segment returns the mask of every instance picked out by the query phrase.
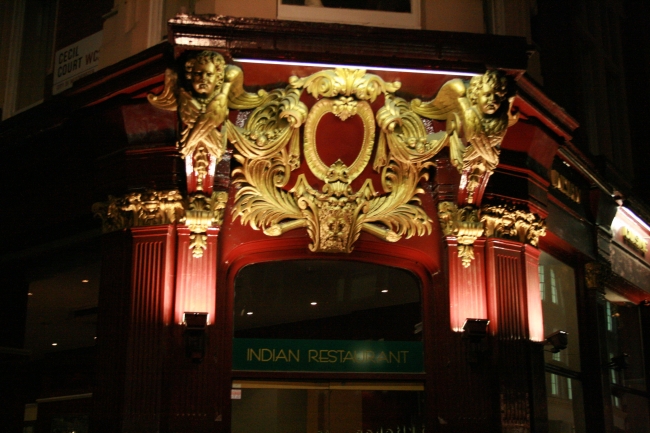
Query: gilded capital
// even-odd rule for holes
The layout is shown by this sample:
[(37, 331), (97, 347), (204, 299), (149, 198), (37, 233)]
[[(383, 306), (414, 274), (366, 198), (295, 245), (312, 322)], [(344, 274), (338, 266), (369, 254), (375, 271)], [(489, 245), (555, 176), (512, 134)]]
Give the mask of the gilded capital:
[(189, 205), (184, 218), (180, 221), (188, 227), (191, 233), (190, 238), (191, 242), (190, 247), (195, 258), (201, 258), (207, 246), (207, 233), (209, 228), (215, 226), (220, 226), (223, 221), (224, 211), (227, 200), (227, 192), (213, 192), (210, 197), (200, 193), (195, 194), (189, 198)]
[(545, 236), (546, 232), (546, 228), (545, 221), (535, 214), (530, 212), (523, 208), (512, 204), (483, 205), (480, 214), (480, 219), (485, 228), (485, 236), (516, 240), (522, 243), (527, 243), (536, 247), (540, 236)]
[(456, 204), (452, 202), (440, 202), (438, 205), (438, 214), (443, 234), (447, 236), (456, 236), (458, 244), (458, 256), (461, 260), (463, 267), (469, 267), (474, 257), (474, 244), (477, 238), (483, 235), (484, 230), (482, 222), (479, 219), (479, 212), (475, 207), (469, 206), (458, 208)]
[(149, 189), (142, 192), (135, 192), (119, 197), (110, 196), (107, 202), (95, 203), (92, 208), (93, 213), (102, 220), (102, 227), (104, 232), (108, 232), (126, 229), (134, 227), (170, 224), (179, 221), (185, 213), (183, 197), (178, 190), (158, 191)]

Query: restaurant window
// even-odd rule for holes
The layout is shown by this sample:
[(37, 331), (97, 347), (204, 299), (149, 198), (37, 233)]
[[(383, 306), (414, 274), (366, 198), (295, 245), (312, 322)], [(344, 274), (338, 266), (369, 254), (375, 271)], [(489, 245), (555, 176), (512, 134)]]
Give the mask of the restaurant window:
[(639, 307), (623, 296), (613, 291), (607, 290), (605, 296), (605, 320), (607, 325), (606, 340), (607, 350), (609, 355), (610, 383), (612, 396), (613, 422), (616, 432), (641, 432), (650, 431), (649, 399), (645, 374), (645, 368)]
[[(400, 431), (421, 431), (423, 424), (424, 382), (407, 382), (400, 378), (409, 373), (409, 380), (423, 373), (422, 319), (419, 281), (413, 274), (400, 269), (360, 262), (323, 260), (297, 260), (291, 261), (259, 263), (243, 268), (236, 277), (234, 288), (233, 384), (232, 431), (238, 433), (261, 431), (249, 423), (253, 413), (267, 432)], [(381, 373), (386, 379), (368, 383), (355, 373)], [(261, 380), (253, 382), (236, 378), (246, 371), (256, 371)], [(286, 371), (291, 373), (290, 380), (286, 380)], [(345, 381), (331, 381), (339, 377)]]
[(262, 431), (272, 433), (293, 433), (358, 432), (369, 433), (408, 432), (419, 433), (424, 431), (424, 398), (423, 385), (416, 383), (393, 383), (371, 382), (354, 383), (344, 382), (298, 382), (234, 381), (233, 386), (232, 415), (232, 433), (257, 433)]
[(582, 387), (580, 379), (580, 362), (579, 339), (576, 300), (575, 275), (573, 268), (546, 253), (542, 252), (540, 256), (539, 272), (540, 278), (540, 292), (545, 291), (542, 301), (544, 320), (545, 335), (548, 336), (558, 331), (568, 332), (568, 343), (565, 349), (558, 351), (551, 346), (546, 346), (544, 354), (546, 369), (546, 382), (549, 429), (549, 433), (559, 433), (568, 431), (577, 433), (585, 432), (585, 426)]

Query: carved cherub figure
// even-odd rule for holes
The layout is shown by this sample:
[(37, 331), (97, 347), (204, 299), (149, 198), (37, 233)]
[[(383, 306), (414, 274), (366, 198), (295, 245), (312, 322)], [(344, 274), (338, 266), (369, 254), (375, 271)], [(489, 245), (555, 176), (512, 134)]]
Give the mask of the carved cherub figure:
[(190, 84), (191, 90), (179, 88), (179, 116), (186, 127), (181, 134), (181, 153), (186, 157), (193, 154), (198, 147), (204, 146), (209, 153), (220, 159), (225, 149), (225, 143), (217, 129), (223, 122), (228, 114), (227, 97), (230, 86), (224, 85), (225, 71), (225, 61), (221, 55), (214, 52), (202, 51), (193, 58), (187, 61), (185, 65), (185, 78)]
[(463, 168), (479, 163), (484, 164), (486, 170), (492, 171), (498, 165), (499, 157), (499, 148), (510, 122), (510, 111), (514, 97), (510, 97), (509, 103), (505, 105), (508, 95), (508, 78), (496, 71), (488, 71), (485, 75), (473, 77), (467, 90), (467, 98), (459, 98), (459, 104), (461, 108), (461, 125), (451, 125), (453, 140), (461, 132), (457, 126), (463, 127), (462, 134), (469, 145), (466, 149), (462, 143), (452, 143), (454, 150), (463, 152), (461, 158), (456, 158), (459, 164), (461, 160)]
[(227, 117), (229, 107), (243, 109), (256, 107), (267, 94), (261, 90), (257, 95), (246, 93), (243, 88), (243, 71), (235, 65), (226, 65), (224, 58), (219, 53), (208, 51), (200, 51), (188, 59), (184, 65), (184, 79), (179, 80), (178, 73), (169, 68), (165, 74), (165, 86), (161, 95), (148, 95), (149, 101), (158, 108), (178, 112), (183, 126), (178, 144), (181, 153), (197, 176), (197, 190), (201, 190), (203, 182), (209, 171), (222, 157), (226, 148), (226, 141), (219, 129)]
[(433, 101), (426, 103), (416, 99), (412, 103), (412, 110), (424, 117), (447, 121), (447, 137), (452, 163), (461, 172), (468, 172), (468, 190), (473, 191), (483, 174), (495, 169), (499, 161), (500, 146), (508, 127), (517, 122), (517, 116), (511, 114), (514, 98), (509, 91), (508, 77), (498, 71), (488, 71), (483, 75), (473, 77), (467, 88), (462, 80), (456, 79), (445, 83)]

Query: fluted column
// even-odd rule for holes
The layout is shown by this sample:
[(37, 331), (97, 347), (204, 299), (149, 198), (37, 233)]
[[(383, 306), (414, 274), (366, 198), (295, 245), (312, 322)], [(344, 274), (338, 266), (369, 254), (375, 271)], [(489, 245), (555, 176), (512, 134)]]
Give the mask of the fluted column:
[[(207, 242), (202, 257), (193, 257), (191, 233), (189, 229), (180, 227), (178, 231), (178, 254), (172, 347), (169, 354), (174, 374), (169, 377), (168, 395), (169, 399), (169, 412), (168, 429), (175, 432), (215, 432), (221, 425), (215, 404), (218, 372), (214, 354), (218, 351), (215, 330), (216, 315), (217, 251), (218, 228), (207, 228)], [(205, 334), (205, 357), (198, 362), (187, 357), (185, 349), (185, 328), (182, 324), (183, 312), (208, 312), (208, 324)]]
[(539, 254), (530, 247), (519, 242), (508, 240), (491, 238), (486, 241), (486, 264), (489, 332), (492, 337), (492, 360), (497, 369), (497, 386), (500, 411), (500, 431), (517, 433), (535, 431), (535, 419), (541, 416), (534, 412), (534, 400), (544, 399), (544, 386), (542, 345), (531, 342), (531, 338), (539, 341), (540, 325), (543, 333), (543, 324), (541, 320), (541, 302), (539, 298), (539, 286), (537, 270)]
[(164, 385), (165, 360), (172, 317), (175, 262), (175, 225), (163, 225), (137, 227), (107, 234), (104, 240), (104, 257), (99, 301), (100, 319), (98, 326), (98, 385), (95, 392), (95, 409), (93, 429), (98, 432), (159, 432), (164, 410)]

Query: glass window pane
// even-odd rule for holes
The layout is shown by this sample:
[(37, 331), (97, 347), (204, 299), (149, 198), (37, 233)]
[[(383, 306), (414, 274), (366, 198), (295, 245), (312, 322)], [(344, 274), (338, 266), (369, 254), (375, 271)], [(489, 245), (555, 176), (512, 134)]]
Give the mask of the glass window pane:
[(421, 319), (420, 292), (418, 280), (411, 274), (403, 270), (374, 264), (346, 261), (300, 260), (292, 261), (260, 263), (246, 267), (240, 271), (235, 282), (234, 333), (235, 338), (334, 340), (417, 341), (421, 341)]
[(607, 347), (611, 359), (620, 363), (612, 372), (612, 383), (641, 390), (646, 390), (646, 385), (644, 367), (644, 357), (641, 330), (641, 326), (638, 307), (618, 294), (608, 291), (606, 295), (607, 301), (605, 307), (607, 330)]
[(232, 402), (232, 433), (257, 433), (261, 431), (269, 433), (368, 432), (422, 432), (424, 424), (424, 393), (421, 386), (409, 387), (383, 387), (381, 383), (361, 385), (349, 384), (334, 386), (324, 383), (305, 384), (279, 383), (272, 385), (244, 385), (236, 391), (241, 393)]
[(582, 387), (580, 381), (555, 374), (546, 372), (546, 377), (549, 433), (585, 433)]
[(629, 393), (623, 393), (619, 396), (613, 396), (613, 421), (616, 432), (643, 433), (650, 431), (650, 426), (649, 403), (647, 398)]
[(551, 293), (542, 300), (545, 336), (549, 336), (560, 329), (568, 333), (568, 343), (567, 348), (561, 351), (559, 356), (555, 355), (547, 348), (545, 352), (545, 361), (566, 368), (576, 371), (580, 371), (579, 339), (576, 302), (575, 278), (574, 269), (546, 253), (542, 252), (540, 256), (540, 273), (544, 272), (545, 280), (549, 282), (548, 288)]

